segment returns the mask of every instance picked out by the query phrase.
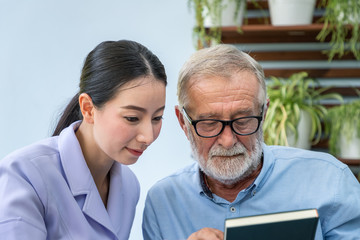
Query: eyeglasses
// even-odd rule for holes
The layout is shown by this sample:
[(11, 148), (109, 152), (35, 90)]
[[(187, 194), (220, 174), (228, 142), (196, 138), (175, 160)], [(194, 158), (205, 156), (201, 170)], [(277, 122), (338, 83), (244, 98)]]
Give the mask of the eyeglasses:
[(253, 134), (258, 131), (261, 122), (263, 118), (262, 116), (263, 112), (263, 105), (262, 110), (259, 116), (249, 116), (238, 118), (228, 121), (214, 119), (210, 119), (192, 120), (187, 113), (183, 106), (183, 112), (185, 117), (194, 128), (198, 136), (205, 138), (210, 138), (215, 137), (221, 134), (225, 127), (225, 126), (229, 125), (234, 133), (238, 135), (244, 136)]

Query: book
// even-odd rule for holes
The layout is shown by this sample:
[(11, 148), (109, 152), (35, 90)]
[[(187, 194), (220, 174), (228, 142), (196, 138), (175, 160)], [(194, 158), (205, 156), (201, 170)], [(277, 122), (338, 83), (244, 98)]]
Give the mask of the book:
[(273, 239), (280, 240), (313, 240), (315, 237), (318, 221), (318, 213), (316, 209), (306, 209), (302, 210), (290, 211), (243, 217), (225, 219), (225, 223), (224, 240), (262, 240), (266, 239), (269, 240)]

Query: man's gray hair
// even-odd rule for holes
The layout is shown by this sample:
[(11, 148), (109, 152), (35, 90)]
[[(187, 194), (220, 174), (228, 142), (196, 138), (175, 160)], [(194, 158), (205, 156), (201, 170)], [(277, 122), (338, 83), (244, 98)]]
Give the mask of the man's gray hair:
[(259, 101), (264, 104), (267, 98), (266, 93), (266, 87), (264, 73), (261, 65), (246, 53), (229, 44), (221, 44), (208, 48), (202, 49), (194, 53), (182, 67), (179, 74), (177, 90), (178, 100), (180, 107), (187, 105), (187, 92), (189, 81), (195, 77), (212, 76), (218, 76), (228, 78), (240, 71), (249, 71), (254, 73), (260, 84), (262, 89), (259, 93)]

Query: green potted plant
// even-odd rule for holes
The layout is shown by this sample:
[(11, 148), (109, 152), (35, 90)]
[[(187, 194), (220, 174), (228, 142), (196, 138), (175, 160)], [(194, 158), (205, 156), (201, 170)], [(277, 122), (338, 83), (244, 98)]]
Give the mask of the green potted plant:
[(354, 55), (357, 60), (360, 60), (360, 50), (359, 46), (360, 38), (360, 20), (360, 0), (320, 0), (318, 7), (325, 7), (325, 11), (323, 17), (319, 20), (324, 24), (321, 32), (317, 36), (317, 40), (324, 41), (330, 35), (330, 49), (325, 51), (328, 55), (330, 62), (336, 55), (340, 58), (346, 53), (350, 52)]
[[(209, 46), (213, 43), (216, 44), (220, 42), (221, 38), (221, 28), (224, 24), (228, 25), (232, 25), (240, 27), (246, 6), (246, 0), (188, 0), (188, 4), (189, 8), (193, 10), (195, 14), (195, 26), (193, 29), (193, 36), (195, 40), (195, 45), (197, 49), (200, 49)], [(230, 17), (230, 20), (233, 20), (233, 23), (224, 23), (224, 17)], [(231, 12), (223, 14), (223, 11), (227, 9)]]
[(329, 149), (332, 154), (341, 158), (348, 159), (360, 159), (360, 99), (358, 99), (333, 107), (328, 111), (328, 120), (330, 124), (328, 124), (330, 129), (329, 134)]
[[(336, 99), (342, 102), (342, 98), (339, 94), (333, 93), (323, 93), (331, 87), (319, 87), (316, 80), (308, 77), (307, 72), (300, 72), (292, 75), (288, 78), (283, 78), (271, 77), (267, 87), (268, 95), (270, 102), (269, 108), (263, 125), (265, 142), (270, 145), (278, 145), (291, 146), (309, 149), (311, 145), (320, 141), (323, 130), (322, 123), (325, 119), (328, 110), (321, 103), (322, 100), (329, 99)], [(309, 122), (310, 126), (306, 126), (301, 130), (299, 130), (299, 122)], [(307, 141), (300, 144), (299, 139)], [(301, 134), (308, 132), (305, 137)], [(294, 139), (290, 143), (290, 138)], [(307, 117), (310, 120), (306, 121)]]

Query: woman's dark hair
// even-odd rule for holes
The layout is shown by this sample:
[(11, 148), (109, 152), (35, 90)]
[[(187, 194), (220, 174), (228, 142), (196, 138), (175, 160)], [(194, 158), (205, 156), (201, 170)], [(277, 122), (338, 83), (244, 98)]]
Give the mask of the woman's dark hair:
[(119, 41), (110, 41), (102, 42), (91, 51), (86, 58), (82, 70), (79, 87), (80, 87), (79, 93), (75, 95), (65, 109), (58, 122), (53, 133), (53, 137), (59, 135), (61, 131), (75, 121), (82, 119), (78, 98), (81, 93), (86, 93), (90, 96), (95, 107), (100, 108), (108, 101), (112, 99), (116, 94), (118, 89), (125, 84), (137, 78), (144, 76), (154, 76), (154, 78), (167, 84), (167, 78), (163, 64), (160, 61), (151, 51), (144, 46), (136, 42), (127, 40), (121, 40)]

